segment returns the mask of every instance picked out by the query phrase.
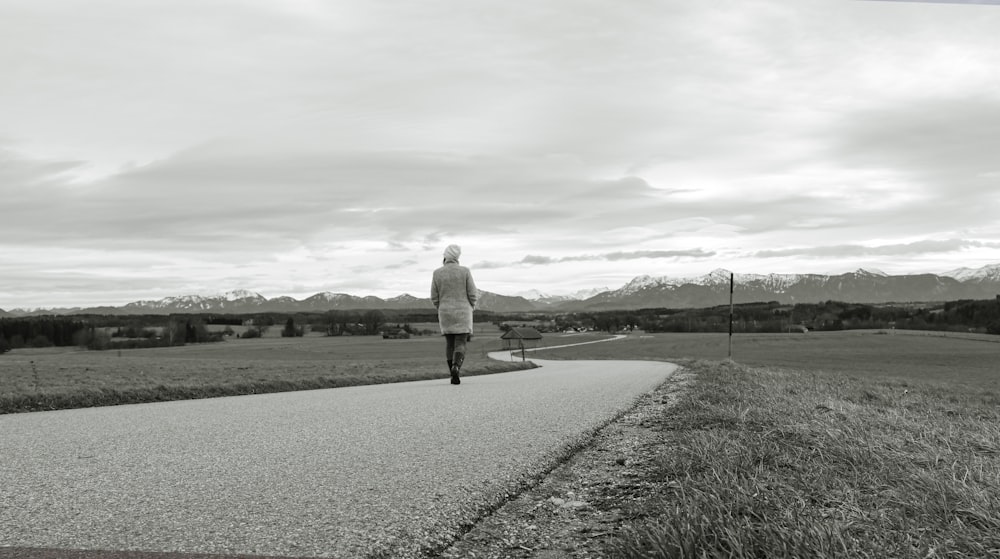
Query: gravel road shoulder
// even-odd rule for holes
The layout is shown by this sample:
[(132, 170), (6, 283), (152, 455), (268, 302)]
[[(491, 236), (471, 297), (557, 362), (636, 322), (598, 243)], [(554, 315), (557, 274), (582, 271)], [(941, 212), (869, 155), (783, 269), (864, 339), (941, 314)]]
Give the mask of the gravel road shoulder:
[(439, 555), (445, 558), (475, 558), (479, 559), (524, 558), (554, 559), (606, 557), (609, 542), (635, 519), (644, 515), (646, 500), (663, 492), (662, 484), (651, 483), (644, 473), (651, 468), (655, 457), (664, 443), (662, 434), (655, 428), (665, 409), (677, 402), (692, 377), (681, 369), (654, 391), (644, 396), (626, 413), (597, 432), (590, 442), (549, 473), (546, 477), (480, 521), (460, 539)]

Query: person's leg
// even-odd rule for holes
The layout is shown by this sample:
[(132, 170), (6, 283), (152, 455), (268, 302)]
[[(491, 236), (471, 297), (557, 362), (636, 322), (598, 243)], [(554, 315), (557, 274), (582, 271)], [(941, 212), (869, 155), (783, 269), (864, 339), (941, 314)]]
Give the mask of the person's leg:
[(446, 358), (448, 366), (449, 371), (452, 369), (454, 352), (455, 352), (455, 346), (456, 336), (453, 334), (445, 334), (444, 336), (446, 340)]
[(464, 359), (466, 353), (468, 334), (461, 334), (456, 335), (454, 355), (454, 375), (457, 376), (461, 369)]
[(446, 334), (446, 347), (447, 361), (451, 378), (451, 384), (460, 384), (458, 376), (458, 369), (455, 364), (457, 343), (460, 338), (465, 339), (460, 336), (455, 334)]
[(467, 334), (460, 334), (455, 336), (454, 349), (454, 355), (462, 354), (463, 356), (466, 352), (467, 344)]

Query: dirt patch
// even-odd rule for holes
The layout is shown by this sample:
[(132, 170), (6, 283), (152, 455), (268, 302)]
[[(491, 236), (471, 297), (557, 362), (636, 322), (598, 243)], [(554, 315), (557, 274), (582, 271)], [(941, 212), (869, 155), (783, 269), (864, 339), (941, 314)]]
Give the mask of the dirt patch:
[(538, 484), (524, 492), (478, 523), (458, 541), (439, 555), (446, 558), (467, 557), (481, 559), (520, 558), (555, 559), (590, 557), (606, 557), (608, 544), (623, 528), (646, 515), (647, 500), (672, 490), (670, 484), (649, 481), (648, 473), (665, 440), (659, 426), (665, 409), (677, 402), (692, 377), (681, 369), (655, 391), (642, 397), (630, 411), (598, 432), (589, 445), (573, 455)]

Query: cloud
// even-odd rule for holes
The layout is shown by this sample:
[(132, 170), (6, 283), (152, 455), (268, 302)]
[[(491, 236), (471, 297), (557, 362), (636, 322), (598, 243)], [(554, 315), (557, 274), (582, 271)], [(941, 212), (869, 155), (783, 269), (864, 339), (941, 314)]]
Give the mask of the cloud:
[(642, 259), (665, 259), (688, 258), (710, 258), (716, 255), (715, 251), (706, 251), (699, 249), (691, 250), (679, 250), (675, 251), (665, 250), (652, 250), (628, 252), (622, 252), (610, 253), (604, 256), (605, 260), (612, 261)]
[[(696, 2), (603, 4), (548, 0), (525, 5), (489, 1), (470, 6), (435, 0), (413, 4), (370, 2), (221, 2), (206, 6), (185, 0), (140, 6), (123, 0), (98, 0), (86, 4), (11, 2), (0, 5), (0, 70), (16, 79), (0, 91), (0, 189), (4, 254), (0, 276), (17, 279), (18, 300), (47, 297), (53, 287), (70, 299), (74, 282), (90, 298), (103, 282), (121, 293), (132, 280), (183, 293), (222, 283), (281, 294), (285, 289), (418, 291), (447, 243), (461, 243), (495, 292), (528, 281), (576, 289), (610, 284), (664, 268), (691, 276), (722, 265), (795, 267), (801, 260), (945, 267), (957, 259), (999, 259), (1000, 167), (995, 164), (1000, 116), (1000, 11), (910, 3), (753, 0), (721, 11)], [(79, 281), (53, 283), (60, 272)]]
[[(550, 229), (566, 226), (571, 231), (587, 222), (609, 228), (658, 220), (663, 215), (652, 210), (666, 203), (655, 189), (636, 177), (594, 181), (590, 169), (578, 162), (545, 155), (537, 157), (405, 151), (365, 152), (253, 150), (234, 144), (204, 145), (78, 188), (43, 182), (49, 174), (69, 167), (67, 163), (16, 162), (27, 170), (0, 189), (18, 194), (32, 211), (11, 215), (0, 227), (10, 234), (45, 219), (51, 223), (33, 241), (72, 244), (102, 242), (110, 246), (137, 246), (169, 239), (192, 250), (218, 250), (205, 240), (237, 247), (245, 243), (266, 250), (279, 250), (287, 243), (326, 242), (346, 235), (400, 242), (422, 237), (425, 244), (442, 240), (442, 231), (466, 234), (532, 231), (539, 223)], [(38, 183), (38, 189), (23, 188)]]
[(974, 5), (978, 4), (985, 5), (1000, 5), (1000, 0), (862, 0), (865, 1), (874, 1), (897, 2), (917, 2), (932, 3), (955, 4), (970, 4)]
[(1000, 248), (1000, 242), (986, 242), (958, 239), (946, 239), (944, 240), (928, 240), (909, 243), (871, 246), (853, 244), (790, 248), (786, 249), (757, 251), (751, 255), (755, 258), (784, 258), (788, 257), (827, 258), (862, 257), (876, 256), (883, 257), (899, 257), (934, 254), (944, 254), (957, 252), (971, 248)]
[[(43, 160), (30, 158), (9, 149), (4, 149), (0, 144), (0, 184), (13, 185), (21, 187), (34, 187), (49, 184), (61, 184), (65, 179), (60, 176), (83, 166), (85, 162), (77, 161)], [(17, 193), (12, 190), (11, 195)]]
[(537, 255), (528, 255), (518, 261), (512, 262), (497, 262), (485, 261), (474, 264), (471, 268), (480, 269), (491, 269), (527, 266), (545, 266), (573, 262), (595, 262), (604, 261), (609, 262), (645, 259), (669, 259), (692, 258), (697, 259), (713, 257), (717, 253), (700, 249), (690, 250), (648, 250), (625, 252), (615, 252), (602, 254), (580, 255), (560, 257), (553, 257)]
[[(846, 115), (836, 131), (835, 155), (849, 164), (868, 168), (891, 167), (905, 170), (924, 179), (947, 178), (956, 181), (952, 188), (967, 186), (980, 174), (999, 170), (994, 149), (1000, 137), (1000, 93), (983, 91), (958, 97), (920, 99), (903, 104), (868, 109)], [(1000, 80), (993, 80), (995, 85), (1000, 85)]]

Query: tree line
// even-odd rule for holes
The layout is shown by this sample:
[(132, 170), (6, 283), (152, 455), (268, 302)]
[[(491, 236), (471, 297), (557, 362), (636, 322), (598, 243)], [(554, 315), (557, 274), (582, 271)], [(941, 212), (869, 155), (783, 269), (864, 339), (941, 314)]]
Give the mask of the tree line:
[[(252, 337), (277, 324), (284, 324), (283, 336), (302, 336), (307, 329), (330, 336), (349, 335), (378, 335), (390, 324), (432, 323), (437, 321), (436, 310), (333, 310), (324, 312), (280, 313), (263, 313), (244, 315), (197, 314), (124, 316), (102, 315), (0, 318), (0, 353), (25, 347), (79, 346), (91, 349), (117, 349), (166, 346), (222, 341), (224, 333), (209, 331), (208, 325), (252, 325), (245, 337)], [(773, 302), (738, 304), (733, 310), (734, 331), (742, 333), (770, 333), (813, 330), (884, 329), (888, 328), (979, 332), (1000, 335), (1000, 300), (963, 300), (934, 304), (897, 304), (875, 305), (830, 301), (789, 305)], [(657, 308), (636, 310), (569, 313), (501, 313), (476, 311), (476, 319), (500, 324), (510, 320), (533, 321), (544, 331), (590, 330), (612, 332), (635, 329), (651, 332), (728, 332), (730, 307), (724, 306), (698, 309)]]
[(0, 352), (23, 347), (41, 347), (77, 345), (79, 333), (90, 326), (87, 322), (79, 319), (58, 317), (21, 318), (0, 318)]
[(410, 322), (437, 321), (436, 311), (358, 310), (334, 310), (323, 312), (287, 313), (219, 314), (133, 315), (128, 316), (112, 315), (46, 316), (0, 318), (0, 354), (12, 349), (63, 346), (78, 346), (96, 350), (159, 347), (220, 341), (233, 332), (231, 328), (218, 332), (207, 329), (211, 325), (236, 326), (249, 325), (243, 337), (259, 337), (269, 328), (278, 324), (284, 324), (281, 335), (291, 337), (304, 335), (306, 329), (331, 336), (350, 335), (379, 335), (388, 323), (406, 324)]
[(41, 317), (0, 318), (0, 354), (14, 349), (76, 346), (97, 350), (160, 347), (221, 341), (221, 334), (208, 331), (203, 320), (187, 316), (127, 317), (112, 317), (104, 316), (82, 317), (45, 316)]
[[(996, 300), (962, 300), (936, 304), (894, 304), (876, 305), (829, 301), (817, 303), (782, 304), (777, 302), (738, 304), (733, 309), (733, 326), (736, 333), (772, 333), (802, 331), (828, 331), (858, 329), (905, 329), (974, 332), (1000, 335), (1000, 297)], [(731, 307), (723, 305), (704, 309), (646, 309), (635, 311), (605, 311), (593, 313), (577, 313), (561, 317), (556, 323), (559, 329), (569, 326), (580, 326), (611, 332), (634, 328), (650, 332), (728, 332)]]

